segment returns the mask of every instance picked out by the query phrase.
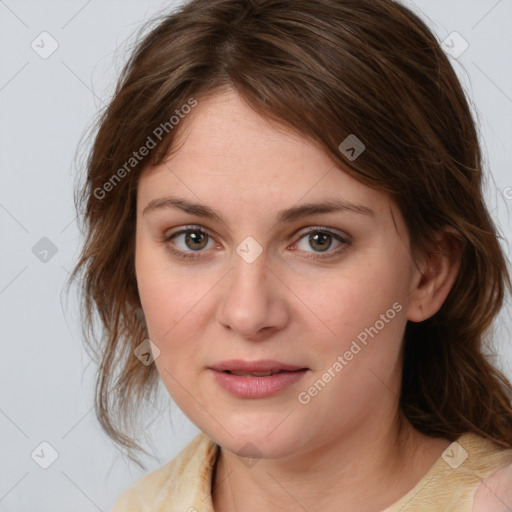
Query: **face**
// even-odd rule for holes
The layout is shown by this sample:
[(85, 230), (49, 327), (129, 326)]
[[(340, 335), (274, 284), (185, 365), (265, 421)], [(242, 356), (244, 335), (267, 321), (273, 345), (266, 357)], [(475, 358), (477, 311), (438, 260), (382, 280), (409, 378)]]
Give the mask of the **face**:
[(410, 254), (403, 217), (386, 194), (364, 186), (335, 165), (318, 147), (287, 129), (271, 124), (245, 104), (234, 92), (225, 92), (201, 101), (181, 123), (182, 145), (165, 163), (145, 170), (139, 181), (137, 199), (136, 254), (136, 278), (150, 338), (161, 352), (154, 362), (168, 391), (183, 412), (204, 432), (227, 450), (247, 456), (284, 457), (326, 446), (356, 430), (366, 434), (393, 420), (397, 407), (401, 373), (401, 346), (411, 294), (419, 276)]

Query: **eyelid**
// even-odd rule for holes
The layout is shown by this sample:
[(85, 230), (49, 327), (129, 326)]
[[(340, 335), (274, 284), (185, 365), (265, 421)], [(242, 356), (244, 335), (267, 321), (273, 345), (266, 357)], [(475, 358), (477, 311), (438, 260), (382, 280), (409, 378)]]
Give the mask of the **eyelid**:
[(172, 237), (187, 231), (197, 231), (208, 235), (214, 238), (211, 231), (199, 225), (184, 225), (169, 233), (166, 232), (164, 235), (164, 239), (167, 240), (171, 239)]
[(313, 225), (303, 229), (306, 231), (302, 231), (302, 228), (293, 235), (294, 237), (299, 236), (299, 240), (303, 236), (312, 232), (325, 232), (329, 234), (338, 236), (341, 239), (346, 242), (351, 242), (351, 237), (347, 234), (338, 230), (326, 226), (318, 225)]

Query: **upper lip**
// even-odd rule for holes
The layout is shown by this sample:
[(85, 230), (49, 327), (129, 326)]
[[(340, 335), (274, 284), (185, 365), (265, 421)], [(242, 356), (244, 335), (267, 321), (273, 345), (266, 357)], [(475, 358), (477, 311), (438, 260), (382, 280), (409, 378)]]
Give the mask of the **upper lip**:
[(234, 371), (252, 373), (252, 372), (279, 371), (293, 371), (305, 369), (305, 367), (293, 365), (274, 360), (260, 360), (254, 361), (238, 360), (232, 359), (234, 360), (228, 360), (213, 364), (209, 368), (218, 371)]

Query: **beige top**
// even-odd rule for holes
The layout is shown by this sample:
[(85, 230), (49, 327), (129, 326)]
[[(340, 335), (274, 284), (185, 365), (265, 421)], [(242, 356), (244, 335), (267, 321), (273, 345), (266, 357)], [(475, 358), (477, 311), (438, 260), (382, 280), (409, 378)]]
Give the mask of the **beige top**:
[[(474, 434), (467, 433), (463, 435), (449, 446), (422, 479), (406, 495), (382, 512), (472, 512), (475, 492), (483, 479), (512, 463), (512, 450), (501, 450), (489, 441)], [(214, 512), (211, 496), (211, 480), (220, 447), (204, 434), (199, 434), (178, 456), (161, 468), (146, 475), (121, 494), (110, 512)]]

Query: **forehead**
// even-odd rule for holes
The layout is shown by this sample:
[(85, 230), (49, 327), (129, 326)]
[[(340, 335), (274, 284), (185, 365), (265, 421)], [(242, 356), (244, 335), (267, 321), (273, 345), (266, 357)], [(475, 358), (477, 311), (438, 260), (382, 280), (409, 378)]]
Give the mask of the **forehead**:
[(389, 215), (391, 202), (387, 194), (367, 187), (350, 176), (313, 142), (300, 135), (289, 128), (269, 120), (255, 111), (234, 91), (224, 91), (218, 94), (199, 100), (197, 106), (181, 121), (175, 142), (175, 149), (166, 161), (144, 171), (139, 182), (138, 201), (140, 210), (151, 201), (168, 193), (218, 207), (236, 215), (247, 209), (253, 213), (271, 210), (277, 211), (294, 204), (307, 203), (329, 199), (337, 199), (368, 206), (379, 216)]
[(290, 158), (294, 153), (297, 159), (307, 155), (310, 160), (313, 156), (326, 158), (325, 156), (301, 135), (289, 127), (271, 120), (257, 112), (234, 91), (228, 89), (198, 100), (197, 106), (181, 121), (175, 142), (181, 157), (192, 157), (196, 155), (207, 155), (211, 158), (218, 158), (232, 161), (250, 155), (252, 156), (251, 162), (265, 159), (265, 154), (272, 152), (273, 157)]

